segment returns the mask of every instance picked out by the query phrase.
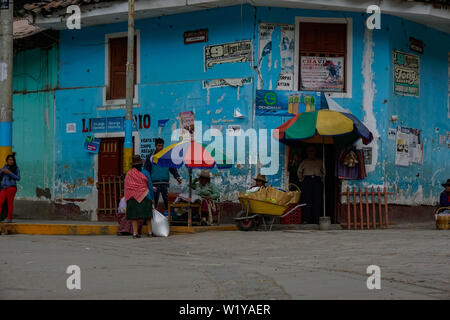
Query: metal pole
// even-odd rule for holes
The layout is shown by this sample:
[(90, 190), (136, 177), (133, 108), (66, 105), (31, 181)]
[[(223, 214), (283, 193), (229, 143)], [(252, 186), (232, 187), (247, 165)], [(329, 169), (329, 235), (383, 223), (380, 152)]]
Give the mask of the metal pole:
[(326, 184), (326, 179), (325, 162), (325, 138), (323, 138), (323, 156), (322, 154), (323, 172), (324, 176), (323, 177), (323, 217), (327, 216), (326, 215), (325, 200), (326, 194), (325, 190)]
[(134, 87), (134, 42), (135, 32), (134, 28), (135, 8), (135, 0), (128, 0), (128, 37), (126, 81), (126, 104), (125, 127), (124, 156), (124, 174), (131, 168), (131, 162), (133, 153), (132, 134), (133, 109)]
[(12, 153), (12, 97), (13, 75), (13, 11), (14, 5), (13, 0), (0, 0), (0, 166), (2, 168), (7, 156)]

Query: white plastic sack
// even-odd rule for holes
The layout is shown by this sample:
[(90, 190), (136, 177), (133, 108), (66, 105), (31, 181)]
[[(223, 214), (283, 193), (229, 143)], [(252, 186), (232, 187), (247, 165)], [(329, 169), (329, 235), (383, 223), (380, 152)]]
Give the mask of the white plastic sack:
[(153, 208), (152, 229), (153, 236), (154, 235), (160, 237), (168, 237), (169, 235), (169, 229), (170, 231), (168, 220), (164, 215), (157, 210)]

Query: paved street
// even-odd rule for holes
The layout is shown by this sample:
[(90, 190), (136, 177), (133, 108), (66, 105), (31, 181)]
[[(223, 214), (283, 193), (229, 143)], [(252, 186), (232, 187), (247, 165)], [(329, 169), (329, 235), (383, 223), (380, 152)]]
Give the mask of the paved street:
[[(450, 232), (430, 229), (401, 229), (358, 231), (336, 231), (206, 232), (188, 235), (178, 235), (167, 238), (135, 239), (113, 236), (38, 236), (20, 235), (0, 236), (0, 298), (5, 299), (123, 299), (347, 299), (450, 299), (450, 278), (448, 264), (450, 260)], [(366, 267), (373, 264), (381, 267), (381, 290), (368, 290), (366, 286)], [(67, 290), (65, 269), (70, 265), (78, 265), (81, 269), (81, 290)]]

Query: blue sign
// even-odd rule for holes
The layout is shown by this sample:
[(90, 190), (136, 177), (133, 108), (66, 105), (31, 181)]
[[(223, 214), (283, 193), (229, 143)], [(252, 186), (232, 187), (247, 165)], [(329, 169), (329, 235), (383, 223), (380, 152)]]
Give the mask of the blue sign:
[(302, 112), (309, 111), (313, 111), (321, 109), (327, 109), (328, 107), (324, 94), (320, 92), (296, 91), (287, 91), (265, 90), (256, 90), (256, 110), (255, 114), (258, 116), (294, 116)]
[(100, 148), (100, 144), (101, 140), (97, 138), (95, 138), (91, 136), (87, 136), (85, 140), (84, 146), (87, 152), (96, 154), (98, 153)]
[[(91, 121), (91, 131), (96, 133), (111, 132), (123, 132), (124, 130), (125, 117), (109, 117), (107, 118), (92, 118)], [(133, 131), (137, 131), (137, 126), (136, 121), (132, 121), (132, 129)]]
[(111, 118), (107, 118), (107, 130), (108, 132), (112, 132), (123, 131), (124, 125), (124, 118), (122, 117), (109, 117)]
[(170, 120), (168, 119), (161, 119), (163, 120), (158, 120), (158, 127), (163, 128), (168, 121)]

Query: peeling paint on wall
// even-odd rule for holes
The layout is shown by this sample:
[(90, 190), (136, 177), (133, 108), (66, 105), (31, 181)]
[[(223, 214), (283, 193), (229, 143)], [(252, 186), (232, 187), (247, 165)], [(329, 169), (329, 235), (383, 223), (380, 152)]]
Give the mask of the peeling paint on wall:
[(362, 63), (362, 73), (364, 81), (363, 86), (363, 109), (365, 113), (363, 121), (368, 128), (372, 133), (374, 137), (373, 141), (367, 146), (372, 148), (372, 163), (366, 166), (367, 172), (372, 172), (374, 171), (378, 161), (378, 142), (379, 134), (377, 128), (377, 122), (373, 110), (374, 95), (376, 94), (374, 79), (374, 74), (372, 69), (372, 65), (374, 61), (374, 56), (373, 49), (374, 43), (372, 39), (372, 30), (366, 28), (364, 36), (364, 49)]

